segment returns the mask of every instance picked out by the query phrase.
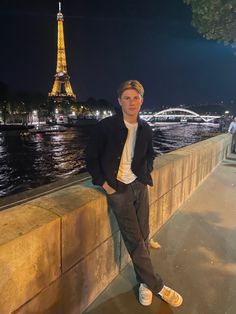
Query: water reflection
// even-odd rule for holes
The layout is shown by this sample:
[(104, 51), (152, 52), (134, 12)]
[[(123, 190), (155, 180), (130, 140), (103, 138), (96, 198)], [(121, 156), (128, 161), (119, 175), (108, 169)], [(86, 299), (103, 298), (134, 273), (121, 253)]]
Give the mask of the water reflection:
[[(0, 135), (0, 195), (1, 197), (27, 190), (58, 180), (60, 178), (65, 178), (73, 176), (85, 170), (84, 152), (87, 141), (92, 129), (69, 129), (68, 131), (59, 133), (39, 133), (22, 136), (18, 133), (7, 132)], [(153, 141), (156, 154), (162, 154), (193, 143), (210, 136), (215, 129), (206, 125), (180, 125), (172, 125), (158, 126), (154, 131), (154, 136)]]
[(85, 167), (84, 156), (84, 151), (89, 134), (92, 130), (85, 130), (72, 129), (61, 133), (40, 133), (22, 136), (18, 133), (13, 133), (7, 132), (3, 135), (5, 140), (0, 143), (0, 196), (4, 196), (22, 191), (55, 181), (61, 177), (65, 178), (79, 173), (83, 171)]
[(176, 125), (166, 124), (168, 125), (158, 126), (154, 129), (154, 137), (153, 141), (154, 149), (157, 154), (160, 154), (172, 151), (182, 147), (187, 146), (212, 136), (216, 135), (218, 131), (217, 127), (210, 124), (174, 124)]

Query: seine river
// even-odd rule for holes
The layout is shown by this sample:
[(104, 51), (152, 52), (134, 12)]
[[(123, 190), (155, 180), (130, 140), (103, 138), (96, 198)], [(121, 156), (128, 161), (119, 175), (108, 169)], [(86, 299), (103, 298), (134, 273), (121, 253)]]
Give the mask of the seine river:
[[(0, 132), (0, 198), (38, 187), (65, 178), (74, 177), (78, 174), (85, 171), (84, 152), (88, 138), (91, 132), (90, 128), (86, 127), (81, 129), (70, 128), (64, 132), (50, 133), (39, 133), (23, 136), (15, 132)], [(176, 124), (172, 125), (159, 126), (154, 129), (154, 148), (157, 155), (163, 154), (191, 144), (215, 135), (218, 130), (216, 127), (200, 124)]]

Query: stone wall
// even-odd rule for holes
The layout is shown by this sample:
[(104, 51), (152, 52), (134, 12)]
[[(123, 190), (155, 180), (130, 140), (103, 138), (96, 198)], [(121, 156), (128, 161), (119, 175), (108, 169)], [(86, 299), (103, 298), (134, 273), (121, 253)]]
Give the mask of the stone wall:
[[(93, 187), (89, 180), (80, 184), (69, 187), (7, 210), (0, 212), (0, 313), (40, 314), (79, 314), (96, 298), (127, 264), (130, 260), (122, 241), (119, 230), (113, 215), (107, 206), (106, 198), (101, 189)], [(155, 234), (158, 230), (222, 160), (225, 158), (230, 146), (231, 136), (224, 134), (161, 156), (155, 159), (153, 172), (154, 186), (149, 189), (150, 199), (150, 217), (151, 237)]]

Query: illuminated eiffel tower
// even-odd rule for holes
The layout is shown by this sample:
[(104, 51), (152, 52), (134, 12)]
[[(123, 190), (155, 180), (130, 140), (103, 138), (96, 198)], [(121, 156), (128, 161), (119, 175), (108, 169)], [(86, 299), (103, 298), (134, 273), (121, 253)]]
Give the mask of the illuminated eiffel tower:
[(51, 100), (55, 101), (59, 103), (67, 101), (69, 102), (73, 102), (76, 100), (76, 96), (73, 92), (70, 82), (70, 78), (67, 71), (66, 55), (65, 50), (63, 23), (64, 20), (63, 15), (61, 12), (61, 2), (59, 2), (59, 11), (57, 15), (58, 27), (57, 51), (57, 64), (55, 78), (52, 90), (48, 95), (49, 96), (49, 100)]

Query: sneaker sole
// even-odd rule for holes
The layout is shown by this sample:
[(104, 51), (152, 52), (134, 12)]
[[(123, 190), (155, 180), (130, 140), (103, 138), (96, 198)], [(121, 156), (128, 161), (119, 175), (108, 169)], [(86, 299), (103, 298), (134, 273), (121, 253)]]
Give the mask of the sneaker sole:
[(174, 303), (169, 302), (160, 296), (161, 299), (168, 304), (173, 307), (177, 307), (181, 306), (183, 302), (183, 298), (180, 299), (178, 303), (172, 304)]
[(152, 303), (152, 299), (150, 302), (146, 302), (139, 299), (140, 304), (144, 306), (150, 306)]

